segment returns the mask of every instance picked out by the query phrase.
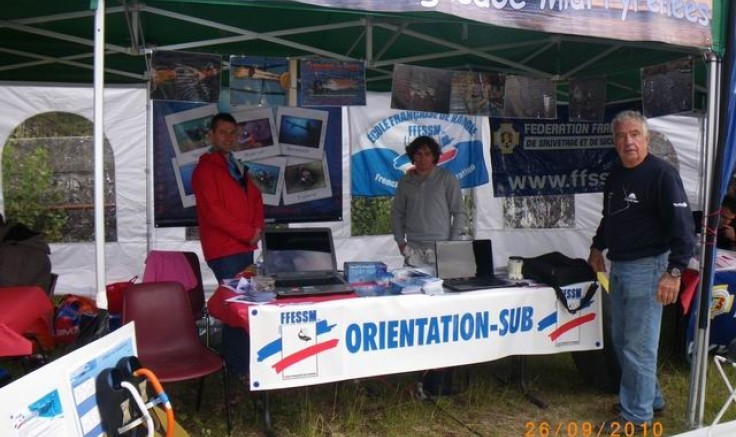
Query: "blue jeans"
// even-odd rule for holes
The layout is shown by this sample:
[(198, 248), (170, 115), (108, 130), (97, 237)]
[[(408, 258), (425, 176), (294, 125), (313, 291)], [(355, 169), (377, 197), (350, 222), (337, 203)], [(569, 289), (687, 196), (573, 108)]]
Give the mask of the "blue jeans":
[[(249, 338), (248, 333), (243, 329), (222, 324), (222, 352), (229, 370), (239, 376), (244, 376), (249, 374)], [(225, 279), (230, 279), (249, 265), (253, 264), (253, 252), (245, 252), (211, 260), (207, 264), (213, 271), (219, 284)]]
[(669, 251), (661, 255), (629, 261), (612, 261), (610, 277), (610, 292), (613, 347), (621, 367), (621, 380), (619, 394), (622, 418), (635, 424), (650, 423), (653, 417), (653, 407), (663, 407), (664, 403), (657, 379), (657, 358), (663, 305), (656, 299), (659, 280), (667, 268)]
[(230, 279), (240, 272), (246, 267), (252, 264), (254, 259), (253, 252), (242, 252), (208, 261), (207, 264), (213, 271), (219, 284), (225, 279)]

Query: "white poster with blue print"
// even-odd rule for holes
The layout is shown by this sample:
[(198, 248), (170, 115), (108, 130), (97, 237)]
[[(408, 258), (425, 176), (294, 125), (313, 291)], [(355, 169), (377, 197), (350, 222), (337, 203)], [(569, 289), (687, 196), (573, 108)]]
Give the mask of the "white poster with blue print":
[(490, 130), (487, 118), (464, 115), (390, 109), (390, 94), (368, 94), (366, 107), (349, 107), (348, 112), (351, 134), (352, 196), (394, 196), (398, 180), (413, 166), (405, 151), (406, 146), (416, 137), (426, 135), (434, 138), (441, 146), (441, 154), (438, 164), (454, 174), (458, 179), (462, 188), (469, 188), (489, 183), (488, 167), (483, 156), (483, 147), (490, 144)]

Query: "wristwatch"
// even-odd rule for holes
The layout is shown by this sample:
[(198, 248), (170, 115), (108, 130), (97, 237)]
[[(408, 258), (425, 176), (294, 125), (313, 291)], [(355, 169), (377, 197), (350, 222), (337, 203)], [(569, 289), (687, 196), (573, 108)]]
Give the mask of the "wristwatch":
[(667, 273), (671, 276), (675, 278), (680, 278), (682, 274), (682, 271), (677, 267), (670, 267), (667, 269)]

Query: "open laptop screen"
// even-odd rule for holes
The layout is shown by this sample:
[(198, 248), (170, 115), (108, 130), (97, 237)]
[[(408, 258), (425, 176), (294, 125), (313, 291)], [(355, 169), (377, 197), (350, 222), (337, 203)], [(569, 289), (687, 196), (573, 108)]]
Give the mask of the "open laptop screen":
[(476, 273), (476, 267), (475, 258), (471, 241), (444, 241), (436, 243), (436, 259), (437, 277), (443, 279), (463, 278), (474, 277)]
[(263, 241), (264, 263), (265, 273), (270, 276), (286, 276), (297, 273), (318, 273), (335, 271), (335, 259), (330, 228), (300, 228), (298, 229), (267, 229), (264, 233)]
[(467, 240), (451, 241), (437, 241), (435, 247), (437, 277), (444, 279), (480, 277), (494, 277), (493, 269), (491, 240), (486, 240), (471, 241)]

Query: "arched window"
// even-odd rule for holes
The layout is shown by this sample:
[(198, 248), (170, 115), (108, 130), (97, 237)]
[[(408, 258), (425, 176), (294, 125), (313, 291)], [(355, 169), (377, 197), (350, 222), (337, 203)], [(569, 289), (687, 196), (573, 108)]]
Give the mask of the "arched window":
[[(91, 121), (79, 115), (62, 112), (50, 112), (31, 117), (16, 127), (3, 148), (2, 159), (2, 183), (5, 217), (20, 222), (34, 230), (43, 232), (48, 242), (83, 242), (94, 241), (94, 156), (93, 125)], [(109, 141), (104, 141), (104, 176), (106, 241), (117, 241), (115, 194), (114, 156)]]

